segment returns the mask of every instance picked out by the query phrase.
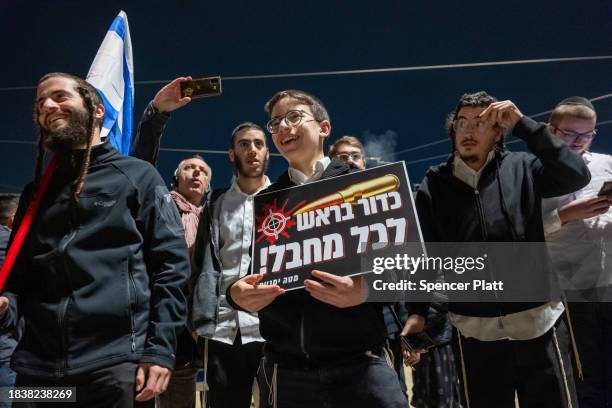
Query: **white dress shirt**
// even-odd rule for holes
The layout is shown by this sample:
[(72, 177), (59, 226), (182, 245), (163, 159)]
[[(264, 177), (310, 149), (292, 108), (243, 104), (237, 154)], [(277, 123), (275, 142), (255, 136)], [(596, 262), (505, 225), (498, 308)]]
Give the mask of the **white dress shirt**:
[(266, 177), (265, 184), (254, 194), (248, 195), (243, 192), (235, 180), (230, 188), (223, 196), (216, 215), (216, 221), (219, 227), (219, 254), (222, 271), (219, 314), (216, 328), (213, 340), (233, 345), (236, 337), (238, 328), (240, 328), (242, 344), (258, 341), (264, 341), (259, 331), (259, 321), (256, 313), (237, 311), (230, 306), (225, 295), (229, 286), (237, 280), (243, 277), (248, 273), (251, 259), (250, 250), (254, 226), (253, 203), (253, 198), (257, 193), (270, 185), (270, 180)]
[(562, 196), (543, 200), (543, 215), (546, 237), (552, 260), (559, 274), (561, 288), (565, 290), (579, 290), (612, 286), (612, 207), (605, 213), (588, 219), (571, 221), (562, 226), (558, 213), (558, 209), (571, 202), (578, 199), (596, 196), (605, 181), (612, 181), (612, 156), (608, 155), (589, 152), (583, 152), (582, 157), (591, 174), (591, 180), (588, 185), (576, 192)]

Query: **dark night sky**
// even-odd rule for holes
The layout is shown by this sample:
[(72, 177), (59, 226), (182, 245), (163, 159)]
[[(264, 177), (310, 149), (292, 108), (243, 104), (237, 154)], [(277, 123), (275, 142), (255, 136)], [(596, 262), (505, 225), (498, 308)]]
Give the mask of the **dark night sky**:
[[(0, 148), (0, 191), (18, 191), (32, 178), (35, 145), (5, 142), (1, 140), (35, 141), (36, 135), (30, 116), (37, 78), (49, 71), (65, 71), (85, 76), (110, 23), (121, 8), (128, 14), (135, 61), (135, 121), (161, 84), (145, 85), (138, 81), (169, 80), (180, 75), (204, 75), (238, 76), (435, 65), (480, 62), (612, 55), (612, 3), (608, 0), (587, 0), (579, 3), (554, 1), (452, 2), (382, 0), (378, 1), (235, 1), (217, 2), (195, 1), (32, 1), (0, 0), (0, 34), (3, 56), (0, 66)], [(300, 88), (321, 97), (332, 115), (332, 140), (346, 134), (383, 140), (397, 152), (445, 138), (444, 119), (462, 93), (484, 89), (501, 99), (512, 99), (525, 114), (547, 111), (565, 96), (582, 95), (591, 98), (612, 92), (612, 58), (608, 60), (411, 71), (405, 72), (247, 80), (225, 80), (223, 97), (194, 102), (173, 115), (161, 147), (174, 148), (225, 150), (232, 127), (246, 119), (265, 124), (264, 102), (276, 91), (287, 88)], [(450, 143), (443, 143), (399, 154), (395, 159), (407, 161), (412, 182), (419, 182), (427, 168), (443, 159), (411, 162), (450, 152)], [(213, 187), (227, 186), (231, 173), (226, 154), (204, 154), (213, 169)], [(186, 153), (162, 152), (158, 169), (166, 180)], [(612, 124), (601, 126), (592, 150), (612, 154)], [(600, 121), (612, 120), (612, 97), (596, 102)], [(274, 179), (287, 167), (283, 158), (272, 158), (269, 175)], [(524, 149), (521, 143), (511, 145), (514, 150)]]

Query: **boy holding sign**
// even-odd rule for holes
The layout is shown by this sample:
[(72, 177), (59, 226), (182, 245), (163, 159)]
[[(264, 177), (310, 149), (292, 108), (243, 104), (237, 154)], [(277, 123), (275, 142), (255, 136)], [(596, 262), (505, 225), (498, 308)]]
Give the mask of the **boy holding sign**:
[[(305, 281), (305, 289), (286, 292), (277, 285), (257, 285), (264, 275), (250, 275), (235, 282), (227, 292), (227, 298), (236, 308), (259, 313), (261, 333), (266, 342), (259, 381), (263, 405), (267, 402), (273, 406), (338, 406), (405, 407), (406, 403), (393, 369), (387, 365), (384, 347), (386, 333), (381, 304), (365, 303), (368, 293), (366, 282), (362, 277), (337, 276), (323, 271), (312, 270), (312, 278)], [(330, 159), (324, 155), (323, 145), (331, 130), (329, 115), (319, 99), (302, 91), (289, 90), (276, 93), (264, 107), (271, 118), (267, 126), (276, 147), (288, 162), (289, 168), (266, 192), (275, 191), (349, 173), (352, 167), (338, 159)], [(403, 333), (422, 331), (424, 325), (424, 311), (410, 317)]]

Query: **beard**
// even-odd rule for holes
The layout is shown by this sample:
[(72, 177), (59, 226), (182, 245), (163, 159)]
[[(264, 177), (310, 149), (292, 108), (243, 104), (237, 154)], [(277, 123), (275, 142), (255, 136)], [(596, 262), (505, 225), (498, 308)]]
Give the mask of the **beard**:
[(465, 155), (459, 154), (460, 158), (467, 164), (468, 163), (474, 163), (479, 161), (479, 159), (477, 155), (475, 154), (467, 154)]
[(245, 171), (245, 165), (243, 162), (244, 159), (236, 155), (236, 159), (234, 162), (234, 168), (236, 173), (242, 177), (249, 178), (258, 178), (262, 177), (265, 173), (267, 169), (269, 160), (268, 158), (264, 158), (262, 165), (259, 170)]
[(43, 136), (43, 141), (45, 148), (52, 151), (67, 150), (71, 150), (78, 146), (86, 145), (91, 135), (88, 126), (90, 115), (88, 111), (84, 110), (82, 111), (73, 111), (70, 116), (66, 125), (56, 130), (48, 130), (41, 128)]

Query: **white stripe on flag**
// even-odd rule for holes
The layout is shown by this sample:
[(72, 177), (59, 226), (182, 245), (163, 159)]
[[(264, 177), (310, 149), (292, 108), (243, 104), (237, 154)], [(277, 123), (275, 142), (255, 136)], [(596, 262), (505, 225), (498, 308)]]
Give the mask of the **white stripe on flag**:
[(95, 57), (87, 77), (88, 81), (98, 89), (105, 103), (106, 113), (102, 131), (102, 137), (108, 135), (112, 144), (124, 154), (129, 154), (131, 142), (132, 118), (134, 96), (133, 63), (131, 41), (126, 13), (121, 11), (111, 25)]

